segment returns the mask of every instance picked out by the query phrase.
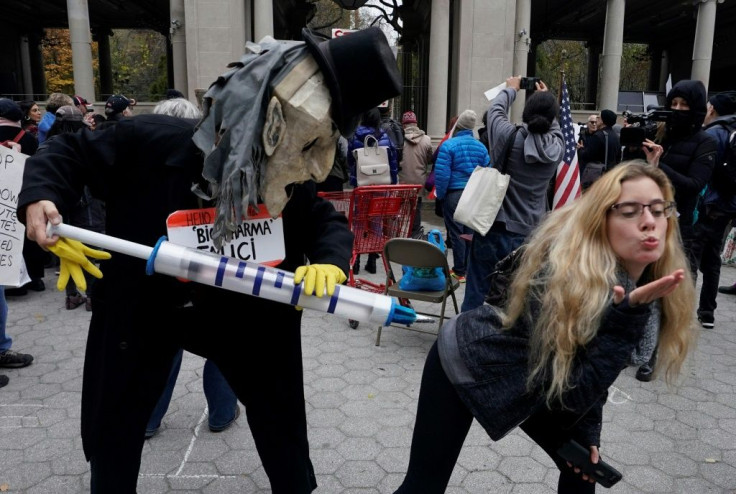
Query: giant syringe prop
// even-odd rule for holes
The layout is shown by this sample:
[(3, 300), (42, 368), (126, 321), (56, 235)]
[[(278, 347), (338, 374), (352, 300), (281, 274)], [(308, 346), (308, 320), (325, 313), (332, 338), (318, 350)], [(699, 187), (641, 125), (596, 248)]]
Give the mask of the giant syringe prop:
[(54, 225), (47, 225), (47, 236), (58, 235), (115, 252), (147, 260), (146, 274), (160, 273), (278, 302), (321, 311), (354, 320), (388, 325), (392, 323), (403, 324), (434, 322), (433, 318), (419, 315), (412, 309), (400, 305), (391, 297), (343, 285), (337, 285), (332, 296), (326, 294), (322, 297), (303, 293), (303, 283), (295, 285), (293, 273), (171, 243), (163, 236), (154, 248), (66, 224)]

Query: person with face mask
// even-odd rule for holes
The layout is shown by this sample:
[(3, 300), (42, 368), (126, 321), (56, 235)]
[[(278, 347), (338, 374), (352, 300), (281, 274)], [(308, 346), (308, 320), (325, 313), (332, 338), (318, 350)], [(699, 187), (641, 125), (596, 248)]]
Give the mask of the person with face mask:
[(707, 94), (704, 84), (697, 80), (682, 80), (675, 84), (667, 94), (666, 105), (672, 113), (665, 125), (660, 130), (655, 141), (646, 139), (641, 147), (648, 162), (661, 168), (673, 183), (683, 243), (693, 274), (697, 272), (698, 264), (692, 253), (692, 245), (694, 237), (695, 212), (701, 193), (711, 177), (715, 161), (717, 148), (715, 139), (707, 134), (702, 128), (706, 113)]
[[(702, 129), (706, 113), (707, 94), (704, 84), (698, 80), (681, 80), (672, 87), (666, 98), (667, 107), (673, 112), (665, 125), (659, 128), (655, 141), (646, 138), (641, 148), (646, 158), (647, 162), (662, 169), (671, 181), (675, 191), (675, 200), (679, 214), (678, 219), (684, 250), (688, 259), (693, 279), (697, 277), (698, 263), (694, 224), (696, 220), (695, 212), (702, 193), (711, 177), (715, 163), (717, 148), (716, 140)], [(649, 362), (640, 366), (636, 374), (638, 380), (645, 382), (652, 380), (658, 353), (656, 349)]]
[[(46, 223), (59, 224), (59, 211), (77, 200), (84, 184), (107, 205), (106, 234), (152, 247), (166, 232), (166, 219), (175, 211), (199, 208), (199, 200), (211, 201), (216, 210), (212, 235), (217, 249), (234, 237), (252, 215), (250, 204), (268, 212), (274, 231), (280, 217), (283, 260), (275, 260), (278, 269), (295, 272), (294, 283), (304, 281), (305, 294), (331, 295), (347, 272), (354, 239), (344, 215), (316, 195), (315, 182), (323, 180), (332, 168), (336, 139), (353, 133), (360, 113), (401, 92), (401, 77), (384, 34), (376, 27), (325, 41), (305, 29), (303, 41), (278, 41), (266, 36), (258, 44), (248, 43), (246, 54), (212, 85), (204, 96), (204, 116), (199, 122), (160, 114), (146, 114), (125, 118), (110, 128), (57, 136), (26, 168), (18, 206), (19, 218), (27, 225), (27, 237), (63, 255), (68, 239), (46, 238)], [(91, 493), (135, 493), (146, 425), (166, 384), (176, 353), (182, 348), (215, 362), (242, 404), (273, 494), (298, 494), (312, 492), (318, 484), (309, 458), (300, 335), (301, 311), (295, 307), (158, 274), (146, 275), (145, 261), (117, 253), (101, 265), (104, 277), (96, 282), (84, 371), (82, 406), (82, 444), (91, 468)], [(362, 68), (370, 61), (370, 77)]]

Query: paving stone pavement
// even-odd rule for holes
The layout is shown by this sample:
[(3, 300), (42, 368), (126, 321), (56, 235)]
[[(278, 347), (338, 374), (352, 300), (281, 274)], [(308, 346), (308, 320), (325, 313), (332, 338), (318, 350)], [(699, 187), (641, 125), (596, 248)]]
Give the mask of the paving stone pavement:
[[(423, 363), (435, 335), (384, 327), (380, 348), (375, 346), (376, 326), (363, 323), (353, 330), (345, 319), (305, 310), (303, 327), (304, 379), (311, 454), (319, 485), (316, 493), (390, 493), (399, 486), (406, 468)], [(641, 383), (634, 378), (635, 368), (626, 369), (610, 390), (609, 404), (605, 407), (601, 454), (625, 475), (610, 493), (736, 493), (736, 296), (719, 295), (715, 329), (701, 331), (697, 348), (678, 386), (669, 390), (663, 382)], [(0, 492), (49, 493), (88, 493), (89, 469), (82, 452), (79, 425), (82, 371), (89, 314), (83, 307), (70, 311), (64, 309), (64, 295), (54, 289), (54, 270), (46, 270), (47, 291), (9, 299), (9, 332), (14, 339), (14, 349), (35, 355), (34, 365), (21, 369), (0, 369), (11, 381), (0, 393)], [(270, 491), (244, 415), (227, 431), (215, 434), (206, 427), (206, 404), (202, 390), (202, 358), (186, 353), (170, 408), (158, 435), (145, 443), (138, 492), (265, 493)], [(558, 474), (550, 458), (518, 429), (495, 444), (474, 422), (446, 492), (453, 494), (497, 493), (530, 494), (555, 493)], [(736, 282), (736, 268), (723, 267), (721, 284)], [(379, 274), (358, 276), (380, 282), (383, 276), (379, 261)]]

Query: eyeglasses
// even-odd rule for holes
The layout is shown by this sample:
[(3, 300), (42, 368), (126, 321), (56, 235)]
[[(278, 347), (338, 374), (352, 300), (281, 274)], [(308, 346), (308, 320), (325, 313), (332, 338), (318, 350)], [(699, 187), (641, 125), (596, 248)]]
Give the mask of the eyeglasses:
[(596, 125), (597, 123), (597, 121), (595, 120), (592, 120), (588, 121), (588, 124), (591, 125)]
[(637, 202), (624, 202), (615, 204), (611, 206), (610, 210), (615, 212), (620, 216), (626, 219), (632, 219), (640, 217), (643, 214), (644, 208), (648, 208), (652, 216), (657, 219), (662, 218), (669, 218), (676, 210), (676, 204), (672, 201), (656, 200), (648, 204), (644, 204)]

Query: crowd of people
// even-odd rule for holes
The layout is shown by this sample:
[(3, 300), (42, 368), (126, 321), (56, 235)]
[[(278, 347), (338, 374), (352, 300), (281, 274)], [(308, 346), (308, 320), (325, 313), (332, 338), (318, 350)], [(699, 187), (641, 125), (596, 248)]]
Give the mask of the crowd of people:
[[(256, 201), (284, 221), (284, 253), (278, 268), (294, 272), (296, 284), (305, 279), (305, 291), (331, 295), (349, 268), (353, 239), (345, 217), (317, 195), (317, 181), (331, 191), (357, 185), (354, 151), (363, 148), (369, 135), (388, 150), (391, 183), (425, 184), (431, 173), (453, 255), (452, 276), (467, 284), (461, 313), (443, 326), (427, 357), (422, 378), (408, 469), (397, 493), (444, 493), (472, 421), (477, 420), (495, 441), (519, 426), (548, 454), (560, 470), (558, 492), (595, 492), (595, 480), (561, 457), (559, 447), (574, 440), (588, 450), (590, 463), (598, 463), (604, 403), (610, 386), (627, 366), (638, 366), (637, 379), (676, 378), (693, 345), (695, 315), (705, 329), (715, 327), (716, 293), (736, 293), (736, 287), (718, 287), (721, 239), (736, 214), (736, 196), (712, 181), (714, 166), (726, 158), (728, 133), (722, 124), (736, 112), (736, 93), (721, 93), (709, 98), (702, 81), (679, 81), (665, 96), (671, 115), (653, 139), (646, 138), (634, 149), (621, 149), (615, 112), (606, 109), (591, 117), (576, 149), (581, 172), (593, 163), (603, 163), (603, 171), (575, 202), (549, 212), (549, 188), (565, 149), (557, 99), (542, 80), (527, 94), (520, 125), (512, 124), (508, 112), (521, 90), (519, 77), (511, 76), (483, 115), (467, 109), (458, 114), (441, 143), (434, 148), (411, 108), (394, 121), (386, 101), (400, 92), (398, 71), (380, 30), (370, 29), (342, 38), (322, 40), (305, 31), (305, 44), (268, 41), (215, 83), (205, 95), (203, 112), (175, 91), (149, 114), (132, 115), (136, 100), (117, 94), (106, 100), (103, 120), (84, 97), (53, 93), (46, 102), (43, 115), (37, 102), (0, 99), (0, 140), (16, 141), (17, 149), (28, 156), (17, 212), (29, 231), (23, 254), (31, 281), (20, 287), (0, 290), (0, 367), (25, 367), (34, 357), (13, 351), (6, 330), (8, 306), (5, 298), (43, 290), (49, 249), (69, 265), (79, 257), (65, 256), (58, 237), (46, 238), (46, 222), (72, 224), (152, 246), (165, 232), (166, 217), (175, 210), (217, 207), (217, 235), (227, 240), (232, 218), (219, 215)], [(82, 444), (91, 468), (91, 492), (135, 492), (144, 441), (157, 433), (171, 398), (184, 349), (205, 357), (204, 385), (213, 433), (225, 430), (239, 417), (242, 402), (264, 468), (274, 493), (309, 493), (317, 487), (309, 452), (303, 383), (300, 309), (159, 275), (146, 276), (145, 261), (115, 254), (101, 265), (104, 276), (64, 283), (67, 310), (84, 305), (93, 313), (88, 337), (82, 403)], [(484, 236), (452, 220), (455, 209), (474, 168), (502, 164), (512, 179), (493, 227)], [(523, 244), (524, 248), (504, 306), (484, 304), (495, 264)], [(347, 86), (339, 74), (355, 70), (365, 57), (376, 61), (373, 86)], [(231, 332), (240, 319), (227, 306), (247, 312), (255, 325), (278, 327), (280, 331)], [(272, 85), (268, 95), (252, 90), (251, 70)], [(419, 200), (412, 236), (421, 237), (421, 204)], [(701, 270), (704, 284), (695, 310), (695, 279)], [(375, 274), (378, 254), (369, 254), (364, 270)], [(257, 58), (266, 56), (273, 71), (261, 74)], [(259, 128), (225, 124), (232, 115)]]

